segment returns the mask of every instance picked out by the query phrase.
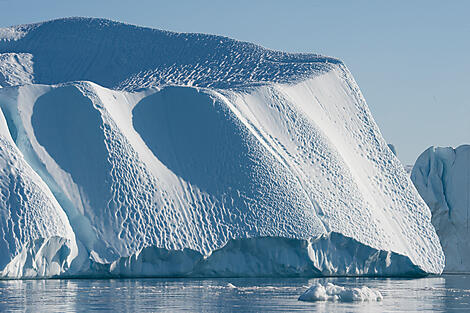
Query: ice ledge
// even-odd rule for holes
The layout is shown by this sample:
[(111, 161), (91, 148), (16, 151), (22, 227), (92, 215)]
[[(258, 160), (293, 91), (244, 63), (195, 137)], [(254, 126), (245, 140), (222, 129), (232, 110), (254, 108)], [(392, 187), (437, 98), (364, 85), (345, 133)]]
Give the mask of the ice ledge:
[(44, 278), (56, 276), (60, 276), (69, 270), (71, 260), (75, 257), (73, 243), (68, 239), (58, 236), (54, 236), (49, 238), (40, 238), (26, 243), (22, 250), (5, 267), (0, 273), (0, 278), (13, 279)]
[(121, 258), (111, 263), (103, 264), (90, 260), (83, 262), (83, 257), (77, 258), (80, 266), (68, 263), (70, 251), (67, 240), (56, 236), (47, 240), (41, 239), (27, 245), (23, 251), (1, 272), (3, 278), (25, 278), (72, 277), (76, 278), (85, 277), (95, 278), (100, 277), (114, 277), (118, 278), (129, 277), (311, 277), (334, 276), (395, 276), (418, 277), (428, 275), (420, 267), (412, 263), (408, 257), (393, 252), (374, 249), (348, 237), (334, 232), (308, 240), (304, 240), (276, 237), (265, 237), (231, 240), (223, 247), (205, 256), (198, 252), (190, 249), (176, 250), (169, 250), (153, 246), (145, 248), (131, 256)]
[[(310, 277), (333, 276), (406, 276), (415, 277), (428, 275), (420, 267), (412, 263), (408, 257), (393, 252), (374, 249), (355, 240), (336, 232), (332, 232), (309, 240), (294, 239), (278, 237), (265, 237), (238, 239), (229, 240), (224, 247), (214, 251), (209, 255), (204, 256), (198, 252), (190, 249), (171, 251), (155, 247), (147, 247), (134, 255), (122, 258), (108, 265), (101, 265), (101, 274), (117, 277)], [(99, 268), (96, 263), (94, 268)]]

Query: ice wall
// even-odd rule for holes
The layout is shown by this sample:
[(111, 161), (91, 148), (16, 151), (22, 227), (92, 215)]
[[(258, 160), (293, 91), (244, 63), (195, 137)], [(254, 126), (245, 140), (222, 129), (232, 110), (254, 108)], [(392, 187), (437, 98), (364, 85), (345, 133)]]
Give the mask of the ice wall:
[(10, 132), (16, 133), (15, 129), (9, 130), (4, 116), (0, 113), (0, 275), (4, 277), (28, 277), (60, 275), (69, 269), (71, 261), (76, 257), (78, 253), (74, 234), (67, 217), (47, 186), (30, 166), (13, 141)]
[(418, 191), (431, 210), (432, 214), (432, 222), (439, 236), (446, 258), (445, 272), (470, 272), (470, 244), (468, 240), (470, 232), (470, 145), (463, 145), (456, 148), (446, 147), (430, 147), (419, 156), (413, 168), (411, 177)]

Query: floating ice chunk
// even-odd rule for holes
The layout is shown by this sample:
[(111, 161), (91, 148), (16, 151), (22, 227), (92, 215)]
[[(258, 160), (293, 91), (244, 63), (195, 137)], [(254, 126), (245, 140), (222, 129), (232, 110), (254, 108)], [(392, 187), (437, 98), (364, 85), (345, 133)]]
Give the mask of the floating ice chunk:
[(318, 283), (308, 289), (299, 297), (298, 301), (340, 301), (344, 302), (363, 301), (381, 301), (383, 297), (380, 291), (364, 286), (360, 288), (347, 288), (329, 283), (323, 285)]

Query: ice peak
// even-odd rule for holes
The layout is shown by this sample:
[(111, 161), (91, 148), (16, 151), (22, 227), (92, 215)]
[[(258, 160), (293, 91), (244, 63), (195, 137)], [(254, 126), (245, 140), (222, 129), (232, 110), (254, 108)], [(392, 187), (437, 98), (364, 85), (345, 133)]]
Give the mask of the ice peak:
[(301, 54), (273, 51), (251, 43), (243, 42), (220, 36), (192, 33), (177, 33), (132, 25), (99, 18), (72, 17), (27, 25), (11, 27), (0, 32), (0, 53), (27, 53), (33, 55), (35, 83), (54, 84), (78, 80), (89, 80), (109, 88), (131, 90), (147, 87), (171, 84), (223, 88), (230, 88), (272, 82), (291, 83), (329, 71), (342, 62), (337, 59), (314, 54)]

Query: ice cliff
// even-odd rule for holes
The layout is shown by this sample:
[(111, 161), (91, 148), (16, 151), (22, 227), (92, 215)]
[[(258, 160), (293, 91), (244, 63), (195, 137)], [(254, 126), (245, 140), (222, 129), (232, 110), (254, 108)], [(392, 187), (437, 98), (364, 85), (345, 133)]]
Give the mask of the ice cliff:
[(470, 244), (469, 240), (470, 228), (470, 145), (462, 145), (455, 149), (450, 147), (430, 147), (419, 156), (413, 168), (411, 178), (420, 194), (432, 211), (432, 222), (440, 239), (446, 258), (445, 272), (470, 272)]
[(444, 256), (427, 207), (417, 192), (400, 163), (384, 141), (354, 80), (344, 64), (337, 59), (311, 54), (292, 54), (273, 51), (255, 45), (217, 36), (173, 33), (98, 19), (73, 18), (0, 29), (0, 69), (1, 147), (0, 268), (2, 276), (11, 278), (65, 276), (293, 276), (348, 275), (419, 275), (442, 272)]

